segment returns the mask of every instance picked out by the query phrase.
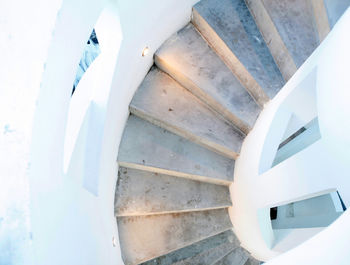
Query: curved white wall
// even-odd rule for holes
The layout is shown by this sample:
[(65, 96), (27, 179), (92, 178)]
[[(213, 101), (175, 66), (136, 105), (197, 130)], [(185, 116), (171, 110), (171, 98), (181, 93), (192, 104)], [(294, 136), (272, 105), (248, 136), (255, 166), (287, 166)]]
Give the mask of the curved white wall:
[[(348, 96), (349, 81), (347, 67), (349, 56), (349, 40), (347, 32), (350, 24), (350, 9), (348, 9), (334, 28), (322, 43), (298, 70), (274, 99), (266, 105), (254, 127), (243, 144), (240, 156), (236, 164), (235, 173), (235, 181), (231, 188), (234, 203), (231, 214), (237, 233), (244, 246), (258, 258), (264, 260), (268, 260), (282, 253), (272, 248), (276, 244), (269, 214), (269, 208), (339, 190), (346, 205), (349, 205), (350, 187), (349, 175), (350, 167), (348, 152), (349, 148), (349, 128), (348, 123), (349, 111)], [(348, 256), (344, 248), (349, 243), (347, 231), (348, 214), (344, 214), (339, 220), (303, 244), (291, 251), (279, 256), (276, 261), (272, 260), (271, 264), (347, 264), (343, 260), (339, 263), (329, 261), (333, 258), (340, 260), (339, 255)], [(320, 124), (321, 139), (275, 166), (271, 169), (272, 162), (291, 117), (300, 121), (298, 129), (317, 116)]]
[[(12, 1), (1, 7), (2, 19), (0, 23), (6, 34), (2, 44), (11, 43), (11, 53), (5, 55), (5, 60), (1, 69), (1, 100), (5, 99), (2, 105), (1, 127), (5, 132), (1, 139), (1, 159), (8, 164), (1, 164), (1, 181), (0, 194), (6, 194), (7, 204), (0, 206), (1, 222), (9, 225), (0, 228), (9, 230), (17, 221), (22, 227), (21, 234), (5, 233), (0, 229), (1, 242), (8, 242), (1, 246), (1, 261), (7, 264), (122, 264), (113, 209), (117, 167), (116, 160), (118, 146), (128, 114), (128, 106), (132, 96), (153, 62), (153, 52), (172, 34), (189, 22), (192, 5), (197, 1), (132, 1), (128, 0), (112, 1), (85, 1), (81, 0), (45, 1), (36, 0), (29, 3), (25, 1)], [(83, 48), (102, 11), (106, 8), (116, 28), (109, 27), (107, 33), (95, 26), (102, 40), (120, 31), (123, 39), (114, 48), (119, 51), (116, 61), (100, 58), (87, 73), (85, 86), (93, 85), (96, 93), (89, 97), (91, 107), (82, 120), (76, 141), (72, 140), (74, 146), (67, 173), (63, 171), (64, 144), (69, 107), (74, 101), (70, 96), (76, 70)], [(146, 57), (141, 57), (141, 51), (147, 44), (152, 52)], [(103, 73), (107, 80), (96, 80), (103, 67), (109, 74)], [(20, 212), (16, 216), (9, 214), (10, 210)], [(88, 185), (95, 182), (97, 190)]]
[[(117, 167), (116, 158), (119, 143), (128, 114), (128, 105), (136, 89), (143, 79), (153, 62), (153, 53), (168, 37), (190, 21), (191, 7), (197, 0), (166, 1), (156, 0), (145, 1), (125, 0), (114, 1), (72, 0), (52, 1), (37, 0), (33, 1), (10, 1), (0, 8), (1, 25), (3, 30), (1, 42), (9, 52), (4, 52), (0, 80), (0, 108), (1, 148), (0, 167), (1, 173), (0, 200), (7, 202), (0, 205), (0, 240), (7, 243), (0, 245), (0, 260), (8, 264), (75, 264), (122, 264), (118, 242), (118, 235), (113, 209)], [(267, 211), (256, 211), (263, 206), (259, 198), (265, 198), (265, 206), (271, 205), (260, 189), (256, 178), (265, 137), (277, 107), (292, 89), (311, 69), (318, 52), (316, 51), (306, 64), (277, 97), (275, 103), (269, 104), (260, 117), (256, 126), (245, 142), (237, 166), (235, 183), (232, 187), (234, 204), (231, 214), (237, 233), (245, 246), (259, 258), (267, 259), (277, 254), (269, 249), (265, 242), (273, 239)], [(64, 174), (64, 142), (67, 137), (69, 110), (76, 108), (74, 101), (78, 101), (79, 91), (72, 100), (70, 95), (78, 63), (85, 43), (94, 25), (101, 38), (101, 48), (107, 54), (97, 59), (81, 82), (80, 91), (93, 91), (87, 98), (88, 111), (83, 113), (79, 125), (75, 127), (77, 137), (71, 143), (72, 148), (69, 166)], [(283, 255), (270, 264), (281, 264), (294, 255), (302, 260), (303, 251), (314, 249), (318, 237), (326, 250), (327, 233), (335, 232), (334, 236), (339, 235), (348, 215), (344, 215), (332, 226), (313, 239), (315, 243), (305, 244), (290, 254)], [(332, 254), (345, 255), (341, 248), (348, 243), (344, 238), (339, 241), (339, 249)], [(149, 46), (152, 52), (145, 57), (141, 57), (142, 48)], [(280, 183), (280, 195), (289, 187)], [(285, 201), (297, 198), (293, 192)]]

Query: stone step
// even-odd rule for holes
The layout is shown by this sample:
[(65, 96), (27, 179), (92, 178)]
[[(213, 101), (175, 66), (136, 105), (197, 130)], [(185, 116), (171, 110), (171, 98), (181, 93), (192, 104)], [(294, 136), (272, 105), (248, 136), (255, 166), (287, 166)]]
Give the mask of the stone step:
[[(271, 29), (266, 27), (266, 20), (270, 20), (277, 31), (280, 38), (282, 40), (296, 67), (298, 69), (317, 47), (319, 43), (319, 37), (315, 20), (313, 7), (311, 1), (297, 0), (292, 1), (288, 0), (266, 0), (258, 1), (248, 0), (247, 2), (250, 8), (257, 19), (257, 23), (260, 27), (260, 29), (266, 40), (270, 41), (269, 37)], [(260, 7), (264, 9), (270, 18), (259, 16), (260, 11), (256, 9)], [(254, 2), (261, 2), (258, 4)]]
[(244, 265), (260, 265), (261, 263), (261, 262), (251, 257), (251, 258), (248, 259)]
[(141, 265), (155, 265), (153, 264), (162, 265), (171, 265), (175, 264), (184, 260), (188, 260), (188, 261), (192, 258), (197, 256), (204, 252), (211, 249), (215, 249), (225, 244), (230, 244), (235, 247), (239, 246), (240, 243), (236, 237), (231, 229), (208, 238), (200, 241), (184, 248), (177, 250), (168, 254), (146, 262)]
[(317, 30), (319, 38), (319, 42), (322, 42), (325, 37), (327, 36), (330, 31), (330, 20), (328, 17), (327, 10), (327, 6), (326, 2), (328, 2), (327, 0), (323, 1), (317, 0), (311, 0), (311, 3), (314, 15), (315, 21), (315, 25), (317, 28)]
[(236, 248), (227, 255), (215, 263), (215, 265), (244, 265), (248, 260), (250, 256), (249, 255), (245, 250), (240, 247), (239, 247), (237, 248)]
[(186, 178), (223, 185), (228, 185), (233, 182), (234, 160), (228, 158), (211, 151), (186, 139), (150, 123), (133, 115), (130, 115), (125, 128), (119, 149), (118, 160), (119, 166), (139, 169)]
[(168, 214), (127, 217), (117, 217), (119, 236), (122, 254), (123, 259), (126, 265), (137, 264), (150, 260), (187, 246), (230, 229), (232, 226), (227, 209), (215, 209), (215, 210)]
[(155, 61), (158, 67), (167, 73), (183, 86), (189, 90), (195, 95), (212, 108), (238, 127), (246, 134), (253, 126), (257, 117), (260, 112), (260, 108), (253, 98), (220, 58), (209, 46), (191, 23), (185, 27), (168, 39), (155, 54)]
[(232, 205), (229, 190), (227, 186), (217, 185), (161, 174), (134, 169), (119, 167), (118, 178), (116, 191), (115, 212), (116, 216), (131, 216), (172, 213), (215, 209), (228, 207)]
[(229, 253), (236, 247), (230, 243), (225, 243), (215, 247), (207, 250), (193, 257), (188, 258), (184, 260), (174, 263), (174, 265), (212, 265), (216, 261), (227, 255)]
[(219, 55), (235, 75), (239, 78), (241, 82), (250, 92), (261, 106), (270, 98), (274, 97), (284, 84), (284, 80), (248, 8), (243, 0), (202, 0), (193, 7), (193, 14), (192, 21), (202, 35)]
[(297, 69), (292, 57), (288, 50), (277, 29), (268, 12), (265, 8), (264, 1), (249, 0), (245, 0), (246, 3), (258, 26), (269, 49), (285, 80), (288, 81), (293, 75)]
[(311, 1), (297, 0), (292, 1), (288, 0), (263, 0), (265, 7), (269, 14), (292, 57), (298, 69), (317, 47), (319, 43), (319, 39), (314, 17)]
[(168, 75), (161, 71), (154, 66), (147, 75), (135, 94), (129, 106), (131, 113), (185, 138), (195, 142), (205, 147), (218, 153), (234, 159), (238, 156), (245, 135), (238, 129), (210, 109), (202, 102), (190, 92), (179, 84)]

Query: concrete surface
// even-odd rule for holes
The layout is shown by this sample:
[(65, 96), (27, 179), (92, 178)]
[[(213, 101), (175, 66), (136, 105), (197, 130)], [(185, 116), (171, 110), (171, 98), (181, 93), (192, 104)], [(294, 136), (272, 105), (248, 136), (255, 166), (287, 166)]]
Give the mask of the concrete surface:
[(193, 179), (212, 183), (228, 185), (233, 182), (233, 174), (235, 161), (211, 151), (186, 139), (150, 123), (133, 115), (130, 115), (125, 128), (119, 149), (118, 160), (119, 166), (142, 169), (154, 172)]
[(229, 243), (238, 246), (239, 242), (235, 235), (231, 229), (208, 238), (200, 241), (184, 248), (177, 250), (168, 254), (149, 261), (142, 264), (143, 265), (171, 265), (178, 262), (185, 260), (190, 260), (190, 258), (197, 256), (206, 251), (223, 245)]
[(269, 48), (271, 53), (283, 76), (286, 81), (288, 81), (296, 71), (297, 68), (290, 53), (284, 43), (276, 27), (264, 5), (263, 1), (250, 0), (246, 0), (247, 5), (257, 24), (259, 29), (263, 36), (265, 41)]
[(238, 78), (240, 82), (247, 90), (252, 96), (261, 108), (269, 99), (267, 96), (253, 77), (236, 56), (232, 53), (230, 49), (225, 43), (218, 35), (208, 23), (199, 13), (195, 8), (193, 8), (192, 17), (192, 23), (210, 45), (212, 49), (216, 52), (227, 66), (232, 72)]
[(217, 210), (190, 212), (186, 213), (166, 214), (145, 216), (127, 217), (117, 217), (119, 236), (123, 258), (126, 265), (133, 264), (137, 264), (168, 253), (175, 250), (185, 247), (194, 243), (222, 232), (232, 227), (228, 213), (226, 209), (217, 209)]
[(263, 0), (264, 5), (269, 14), (281, 37), (292, 57), (298, 69), (302, 64), (311, 54), (317, 47), (319, 43), (318, 32), (315, 24), (315, 20), (311, 2), (302, 0)]
[(198, 265), (209, 264), (213, 264), (219, 259), (220, 259), (226, 255), (235, 248), (236, 248), (236, 246), (230, 243), (225, 243), (218, 246), (207, 250), (193, 257), (174, 263), (174, 265)]
[(249, 257), (248, 253), (242, 250), (244, 249), (241, 248), (236, 248), (223, 258), (214, 264), (217, 265), (244, 265), (248, 259)]
[(215, 113), (190, 92), (165, 73), (154, 67), (147, 75), (139, 88), (135, 94), (130, 105), (130, 111), (134, 114), (172, 132), (204, 146), (219, 153), (235, 159), (238, 155), (244, 137), (243, 133)]
[(167, 40), (155, 54), (155, 61), (159, 68), (166, 72), (181, 84), (206, 103), (242, 130), (243, 132), (248, 133), (261, 110), (254, 100), (229, 69), (219, 57), (208, 45), (191, 23)]
[(261, 262), (253, 258), (249, 258), (245, 264), (246, 265), (260, 265), (261, 263)]
[(330, 26), (326, 8), (323, 0), (311, 0), (314, 16), (320, 42), (327, 36), (330, 31)]
[[(237, 59), (251, 76), (241, 76), (239, 80), (244, 80), (248, 78), (254, 78), (262, 92), (258, 93), (255, 97), (262, 102), (264, 101), (259, 94), (266, 94), (270, 98), (274, 97), (284, 84), (284, 80), (253, 18), (244, 0), (202, 0), (194, 6), (193, 18), (194, 22), (196, 15), (200, 15), (207, 23), (196, 24), (202, 34), (220, 55), (223, 59), (230, 67), (235, 74), (235, 69), (236, 65), (234, 63)], [(221, 49), (221, 45), (227, 46), (228, 50)], [(221, 44), (219, 39), (225, 43)], [(247, 89), (251, 89), (248, 85)]]
[(115, 212), (116, 216), (128, 216), (145, 215), (165, 213), (182, 212), (206, 210), (228, 207), (232, 205), (228, 187), (220, 185), (211, 184), (172, 176), (155, 173), (134, 169), (120, 167), (116, 191)]

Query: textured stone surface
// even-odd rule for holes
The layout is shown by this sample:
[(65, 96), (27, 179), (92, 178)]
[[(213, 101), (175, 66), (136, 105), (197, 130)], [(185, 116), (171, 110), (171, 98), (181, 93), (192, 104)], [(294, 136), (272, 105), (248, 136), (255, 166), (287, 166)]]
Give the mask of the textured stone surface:
[(166, 41), (156, 53), (155, 57), (155, 61), (157, 65), (194, 94), (233, 123), (237, 125), (243, 132), (247, 133), (253, 125), (260, 111), (259, 107), (255, 101), (229, 69), (219, 57), (208, 45), (192, 24), (189, 24)]
[(297, 67), (299, 68), (302, 64), (311, 54), (317, 47), (319, 42), (317, 29), (316, 29), (312, 7), (310, 1), (300, 0), (263, 0), (264, 5), (275, 25), (288, 50), (292, 56)]
[(205, 210), (228, 207), (232, 205), (229, 191), (227, 186), (217, 185), (166, 175), (128, 168), (119, 168), (119, 175), (116, 192), (115, 212), (117, 216), (143, 215), (161, 213), (179, 212)]
[(246, 261), (245, 265), (260, 265), (261, 263), (261, 262), (251, 257), (252, 258), (250, 258)]
[[(202, 0), (194, 6), (194, 19), (196, 14), (199, 14), (208, 24), (200, 23), (199, 29), (203, 35), (221, 56), (230, 66), (230, 61), (234, 62), (236, 57), (256, 81), (267, 95), (272, 99), (283, 85), (284, 81), (282, 76), (255, 22), (246, 5), (244, 0)], [(229, 49), (228, 51), (221, 49), (222, 45), (226, 45)], [(239, 79), (243, 80), (250, 77), (243, 76)], [(221, 44), (217, 38), (220, 38), (225, 44)], [(234, 64), (232, 68), (237, 67)], [(210, 26), (212, 30), (208, 29)]]
[[(239, 246), (240, 243), (234, 234), (231, 229), (224, 232), (200, 241), (184, 248), (175, 251), (168, 254), (149, 261), (142, 264), (145, 265), (169, 265), (186, 260), (186, 261), (190, 262), (191, 258), (194, 258), (200, 255), (204, 252), (207, 253), (208, 250), (212, 250), (218, 247), (223, 246), (223, 244), (230, 244), (235, 247)], [(201, 264), (206, 264), (205, 262)]]
[(324, 1), (316, 0), (310, 0), (312, 7), (314, 15), (315, 21), (315, 23), (317, 30), (320, 42), (327, 36), (330, 31), (330, 26)]
[(230, 243), (224, 243), (226, 244), (221, 244), (221, 245), (211, 249), (209, 249), (193, 257), (174, 263), (174, 265), (196, 265), (211, 264), (215, 263), (218, 259), (220, 259), (226, 255), (236, 247)]
[(249, 254), (241, 248), (236, 248), (223, 258), (214, 264), (217, 265), (244, 265), (247, 261), (249, 257)]
[(125, 264), (137, 264), (154, 258), (166, 254), (170, 252), (187, 246), (204, 239), (215, 235), (231, 228), (232, 226), (228, 213), (226, 209), (219, 209), (215, 210), (171, 214), (153, 215), (130, 217), (117, 217), (120, 242), (123, 258)]
[(297, 69), (292, 57), (289, 52), (282, 39), (263, 3), (263, 1), (249, 0), (245, 0), (245, 1), (259, 28), (269, 49), (285, 80), (288, 81), (296, 71)]
[(225, 155), (231, 158), (237, 158), (241, 145), (244, 138), (244, 134), (225, 120), (211, 110), (196, 97), (169, 76), (158, 69), (154, 67), (148, 74), (139, 88), (136, 92), (130, 106), (130, 111), (134, 114), (168, 130), (217, 152)]
[(228, 158), (211, 151), (186, 139), (150, 123), (133, 115), (130, 115), (125, 128), (119, 149), (118, 162), (120, 166), (135, 168), (182, 177), (208, 182), (227, 185), (233, 182), (234, 160)]

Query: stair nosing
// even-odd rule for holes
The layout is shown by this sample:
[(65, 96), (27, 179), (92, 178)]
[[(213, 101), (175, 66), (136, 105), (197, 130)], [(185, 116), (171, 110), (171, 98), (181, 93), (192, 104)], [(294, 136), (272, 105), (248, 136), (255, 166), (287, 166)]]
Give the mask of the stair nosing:
[[(135, 115), (153, 124), (169, 131), (180, 136), (200, 145), (208, 149), (219, 154), (235, 160), (238, 158), (240, 149), (236, 152), (227, 148), (224, 146), (210, 141), (200, 136), (198, 136), (186, 130), (175, 126), (170, 124), (165, 120), (160, 120), (148, 114), (144, 111), (135, 107), (130, 102), (129, 108), (130, 112)], [(238, 128), (233, 128), (236, 129)], [(243, 142), (244, 138), (242, 141)]]
[[(210, 265), (215, 265), (215, 264), (229, 255), (238, 248), (243, 248), (240, 246), (238, 246), (232, 250), (224, 256), (217, 260), (215, 263), (214, 263)], [(245, 256), (245, 261), (240, 265), (243, 265), (248, 261), (250, 257), (249, 256)]]
[[(244, 65), (232, 51), (206, 20), (202, 17), (198, 11), (193, 6), (192, 12), (193, 16), (191, 22), (195, 27), (202, 37), (207, 43), (211, 48), (216, 53), (242, 85), (251, 96), (260, 108), (263, 108), (266, 103), (270, 100), (263, 89), (255, 79)], [(200, 23), (204, 23), (211, 32), (215, 39), (214, 42), (219, 42), (223, 50), (227, 50), (230, 55), (230, 59), (222, 55), (221, 53), (211, 42), (205, 35), (201, 29)], [(248, 81), (244, 81), (242, 77), (240, 77), (244, 75), (246, 80)], [(237, 70), (237, 66), (239, 66), (239, 70)]]
[[(242, 132), (242, 133), (246, 135), (251, 131), (252, 127), (242, 119), (232, 112), (225, 106), (223, 105), (213, 97), (207, 93), (203, 92), (203, 90), (193, 82), (191, 78), (175, 70), (171, 71), (168, 71), (169, 64), (164, 60), (159, 57), (156, 52), (154, 56), (156, 65), (163, 71), (173, 78), (177, 82), (195, 96), (202, 102), (211, 110), (223, 118), (238, 130)], [(177, 76), (181, 76), (188, 81), (186, 83), (191, 83), (190, 85), (183, 82), (179, 80)], [(219, 105), (223, 107), (220, 110), (213, 105)], [(194, 89), (190, 87), (197, 87)], [(178, 72), (175, 74), (174, 76), (174, 72)], [(240, 82), (238, 78), (236, 79)], [(246, 91), (250, 94), (248, 90)], [(259, 104), (257, 105), (261, 108)], [(254, 97), (252, 97), (254, 100), (255, 101)], [(242, 85), (244, 88), (246, 87)]]
[(154, 166), (148, 166), (136, 163), (131, 162), (117, 161), (118, 165), (123, 167), (142, 170), (150, 172), (158, 173), (172, 176), (177, 177), (194, 180), (207, 183), (225, 186), (230, 186), (233, 182), (233, 175), (231, 180), (216, 179), (200, 175), (199, 175), (188, 173), (178, 171), (174, 171), (161, 168), (158, 168)]
[(117, 218), (120, 217), (124, 217), (149, 216), (160, 215), (181, 213), (196, 212), (207, 211), (221, 209), (227, 209), (231, 207), (232, 207), (232, 203), (229, 205), (224, 205), (215, 207), (205, 208), (197, 208), (181, 210), (166, 211), (158, 212), (137, 213), (131, 214), (128, 213), (124, 214), (115, 214), (116, 219)]
[[(198, 239), (197, 240), (187, 244), (185, 244), (182, 246), (178, 248), (173, 249), (167, 252), (162, 254), (161, 256), (163, 256), (175, 251), (189, 246), (198, 242), (206, 239), (217, 235), (224, 232), (232, 229), (232, 225), (230, 228), (224, 229), (214, 234), (212, 234), (208, 236)], [(149, 261), (158, 257), (160, 256), (155, 256), (157, 257), (150, 258), (146, 260), (140, 261), (139, 264), (142, 263)]]
[[(257, 26), (267, 45), (272, 55), (274, 60), (280, 71), (286, 82), (293, 76), (297, 69), (296, 65), (280, 34), (269, 13), (265, 7), (265, 4), (261, 1), (244, 0), (249, 10), (255, 21)], [(250, 4), (248, 4), (252, 2), (257, 3), (261, 2), (261, 7), (260, 5), (261, 10), (264, 14), (264, 18), (268, 20), (267, 24), (271, 26), (272, 33), (267, 33), (270, 35), (274, 35), (274, 44), (277, 40), (278, 49), (273, 47), (272, 43), (272, 39), (267, 41), (266, 32), (261, 28), (261, 24), (266, 24), (266, 21), (260, 21), (261, 19), (257, 17), (256, 13), (253, 10)], [(284, 54), (281, 54), (280, 50), (283, 50)], [(280, 59), (283, 58), (287, 58), (287, 60)]]
[(210, 264), (210, 265), (214, 265), (221, 260), (227, 256), (237, 248), (241, 247), (239, 246), (235, 246), (234, 248), (230, 250), (224, 255), (219, 258)]

